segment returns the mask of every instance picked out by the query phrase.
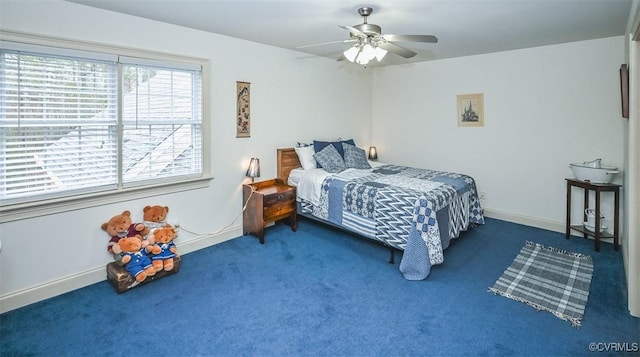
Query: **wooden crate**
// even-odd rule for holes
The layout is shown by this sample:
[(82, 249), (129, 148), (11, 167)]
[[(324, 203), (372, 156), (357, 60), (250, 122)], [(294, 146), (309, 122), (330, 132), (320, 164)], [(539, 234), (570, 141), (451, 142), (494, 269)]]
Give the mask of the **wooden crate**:
[(118, 293), (123, 293), (135, 287), (143, 285), (161, 278), (178, 272), (180, 268), (180, 263), (181, 259), (179, 255), (174, 258), (174, 268), (170, 271), (161, 271), (152, 276), (147, 277), (142, 283), (137, 283), (134, 278), (127, 272), (125, 268), (115, 261), (106, 265), (107, 279), (112, 285)]

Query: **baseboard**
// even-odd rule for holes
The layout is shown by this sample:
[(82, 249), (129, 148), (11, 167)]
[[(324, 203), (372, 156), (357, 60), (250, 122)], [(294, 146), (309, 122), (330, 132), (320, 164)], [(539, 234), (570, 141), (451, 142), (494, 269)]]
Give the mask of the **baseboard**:
[[(566, 233), (566, 226), (564, 222), (560, 222), (545, 220), (537, 218), (509, 213), (497, 210), (484, 208), (484, 215), (489, 218), (493, 218), (519, 224), (562, 233)], [(610, 243), (613, 244), (613, 238), (604, 238), (599, 241), (606, 243)], [(572, 231), (570, 234), (577, 237), (583, 237), (583, 235), (576, 231)], [(593, 239), (592, 237), (588, 237), (589, 239)]]
[[(106, 280), (106, 263), (105, 266), (98, 267), (84, 272), (68, 276), (48, 283), (11, 293), (0, 297), (0, 314), (9, 311), (43, 300), (53, 297), (87, 286)], [(220, 232), (200, 236), (196, 238), (183, 243), (176, 241), (177, 248), (181, 255), (185, 255), (192, 252), (238, 237), (242, 235), (242, 226), (236, 226)]]
[(551, 221), (520, 215), (514, 214), (492, 209), (484, 208), (484, 214), (486, 217), (493, 218), (510, 222), (534, 227), (563, 233), (565, 232), (565, 226), (564, 222), (559, 222)]
[(76, 289), (96, 283), (102, 280), (106, 280), (106, 273), (105, 266), (69, 276), (47, 283), (5, 295), (0, 298), (0, 313), (4, 313), (36, 302), (72, 291)]

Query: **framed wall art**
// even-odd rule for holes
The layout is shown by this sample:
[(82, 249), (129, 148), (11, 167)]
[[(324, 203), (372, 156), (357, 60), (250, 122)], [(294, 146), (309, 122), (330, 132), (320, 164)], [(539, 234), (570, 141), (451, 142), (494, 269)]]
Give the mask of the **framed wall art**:
[(236, 137), (241, 138), (250, 137), (250, 82), (243, 82), (237, 81), (237, 107), (236, 130)]
[(483, 127), (484, 125), (483, 93), (477, 93), (475, 94), (466, 94), (457, 96), (457, 104), (458, 126), (461, 127)]

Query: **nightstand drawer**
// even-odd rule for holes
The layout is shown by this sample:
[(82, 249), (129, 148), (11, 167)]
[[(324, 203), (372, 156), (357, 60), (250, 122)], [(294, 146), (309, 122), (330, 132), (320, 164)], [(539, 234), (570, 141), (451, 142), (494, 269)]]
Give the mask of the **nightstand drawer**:
[(271, 194), (264, 197), (264, 206), (276, 205), (284, 202), (291, 201), (295, 201), (296, 197), (296, 193), (295, 190), (287, 190), (289, 191), (280, 192)]
[(278, 218), (278, 216), (284, 215), (288, 215), (296, 209), (295, 202), (294, 200), (289, 200), (291, 201), (271, 205), (264, 207), (263, 211), (264, 211), (263, 215), (265, 221), (269, 221), (274, 220)]

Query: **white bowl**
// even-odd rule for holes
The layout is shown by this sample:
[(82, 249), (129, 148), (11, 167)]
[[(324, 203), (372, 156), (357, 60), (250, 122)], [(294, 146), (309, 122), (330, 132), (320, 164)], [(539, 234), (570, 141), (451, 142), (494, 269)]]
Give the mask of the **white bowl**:
[(615, 175), (619, 173), (616, 167), (612, 167), (603, 165), (599, 168), (590, 167), (586, 166), (582, 163), (571, 163), (570, 167), (576, 179), (583, 181), (589, 181), (593, 183), (610, 183), (613, 179)]

